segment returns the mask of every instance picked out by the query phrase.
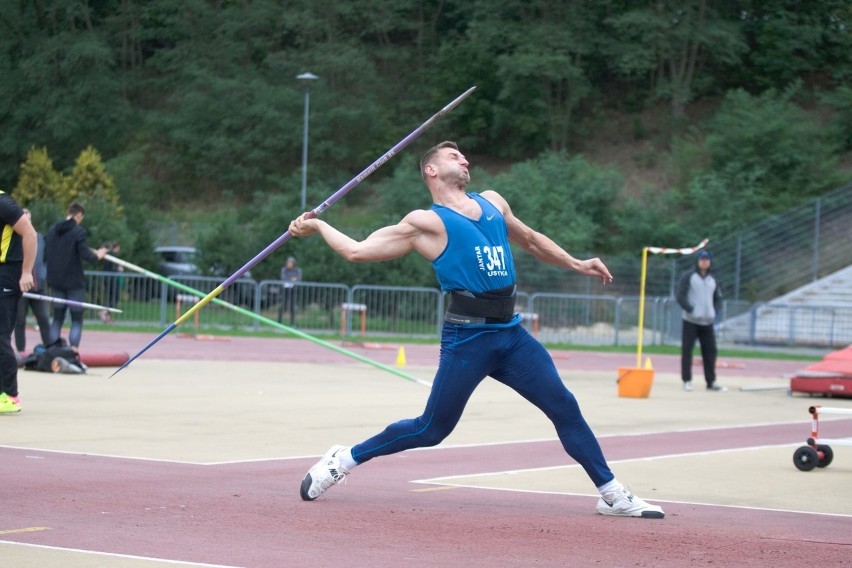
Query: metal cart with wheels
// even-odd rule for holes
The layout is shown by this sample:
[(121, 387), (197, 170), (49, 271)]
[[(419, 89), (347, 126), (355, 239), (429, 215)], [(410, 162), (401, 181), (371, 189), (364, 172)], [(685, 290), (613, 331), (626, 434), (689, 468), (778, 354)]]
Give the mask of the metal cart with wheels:
[(811, 437), (806, 440), (807, 445), (796, 448), (793, 457), (794, 465), (801, 471), (810, 471), (817, 467), (825, 468), (833, 461), (833, 450), (829, 444), (852, 446), (852, 438), (839, 439), (819, 438), (819, 414), (838, 414), (852, 416), (852, 409), (842, 408), (823, 407), (816, 405), (809, 408), (809, 412), (812, 416), (812, 428)]

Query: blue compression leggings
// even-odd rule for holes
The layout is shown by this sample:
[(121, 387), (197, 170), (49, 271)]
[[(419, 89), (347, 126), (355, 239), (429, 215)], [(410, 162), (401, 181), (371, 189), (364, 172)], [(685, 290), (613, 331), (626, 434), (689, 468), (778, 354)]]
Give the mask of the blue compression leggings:
[(382, 432), (351, 448), (353, 459), (360, 464), (376, 457), (393, 454), (409, 449), (437, 445), (451, 433), (457, 424), (473, 391), (486, 376), (490, 376), (514, 390), (545, 413), (555, 426), (557, 434), (566, 452), (582, 466), (597, 487), (614, 479), (596, 438), (582, 415), (574, 395), (565, 387), (547, 350), (520, 325), (495, 329), (473, 328), (445, 324), (443, 328), (439, 367), (424, 412), (420, 417), (398, 421), (390, 425)]

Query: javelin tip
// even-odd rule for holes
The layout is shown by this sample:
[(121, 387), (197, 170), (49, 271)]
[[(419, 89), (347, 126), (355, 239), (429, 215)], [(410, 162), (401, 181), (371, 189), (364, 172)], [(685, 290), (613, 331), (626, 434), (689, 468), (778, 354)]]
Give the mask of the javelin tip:
[(445, 114), (452, 110), (456, 107), (471, 94), (476, 90), (477, 86), (472, 86), (444, 107), (437, 115), (441, 116)]
[(131, 357), (110, 376), (110, 379), (123, 369), (127, 367), (160, 340), (170, 333), (173, 330), (177, 327), (177, 323), (172, 323), (152, 341)]

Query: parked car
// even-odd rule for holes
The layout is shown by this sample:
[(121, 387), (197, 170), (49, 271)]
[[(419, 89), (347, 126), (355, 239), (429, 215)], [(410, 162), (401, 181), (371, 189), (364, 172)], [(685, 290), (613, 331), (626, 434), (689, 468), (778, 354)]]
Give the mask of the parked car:
[[(157, 273), (168, 278), (187, 276), (201, 275), (201, 271), (195, 262), (197, 255), (197, 248), (189, 246), (175, 246), (157, 246), (154, 250), (157, 261)], [(151, 290), (151, 298), (156, 299), (160, 297), (161, 284), (155, 283)], [(179, 291), (175, 288), (168, 287), (168, 299), (172, 302)]]
[[(187, 246), (159, 246), (154, 249), (158, 259), (158, 273), (169, 278), (177, 276), (201, 276), (205, 273), (195, 264), (199, 256), (198, 251), (195, 247)], [(252, 306), (255, 283), (251, 279), (251, 274), (248, 270), (238, 281), (222, 293), (221, 298), (226, 301), (247, 307)], [(212, 276), (224, 278), (228, 276), (224, 270), (213, 268)], [(169, 288), (169, 299), (174, 300), (175, 288)], [(159, 295), (158, 289), (154, 297)]]
[(188, 246), (159, 246), (155, 248), (155, 253), (158, 258), (158, 273), (166, 277), (188, 275), (199, 275), (200, 271), (195, 263), (197, 251), (194, 247)]

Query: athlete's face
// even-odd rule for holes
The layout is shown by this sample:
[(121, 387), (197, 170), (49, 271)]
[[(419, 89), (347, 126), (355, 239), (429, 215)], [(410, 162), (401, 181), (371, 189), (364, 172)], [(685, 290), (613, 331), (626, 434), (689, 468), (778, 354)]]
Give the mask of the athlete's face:
[(461, 185), (462, 189), (466, 188), (470, 181), (470, 176), (468, 168), (469, 164), (464, 155), (459, 151), (452, 148), (442, 148), (438, 153), (438, 158), (436, 161), (436, 166), (439, 173), (439, 177), (446, 182)]

